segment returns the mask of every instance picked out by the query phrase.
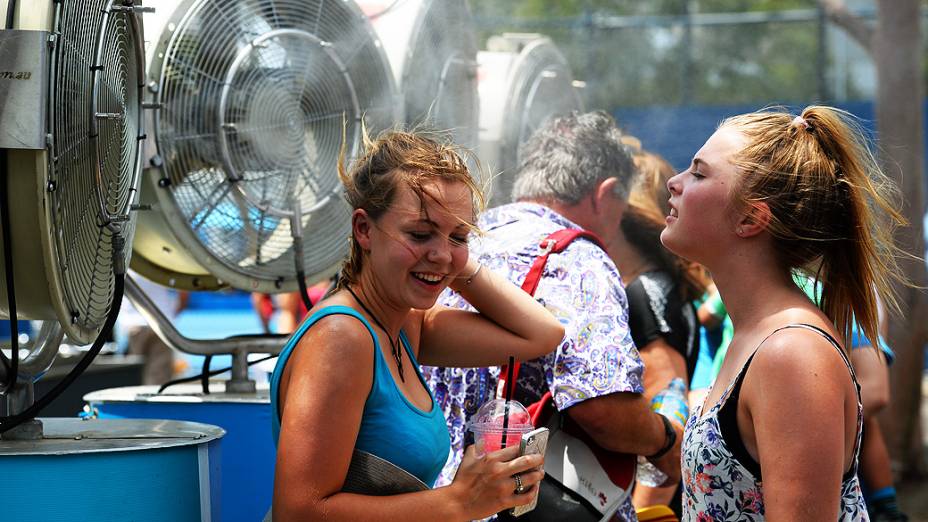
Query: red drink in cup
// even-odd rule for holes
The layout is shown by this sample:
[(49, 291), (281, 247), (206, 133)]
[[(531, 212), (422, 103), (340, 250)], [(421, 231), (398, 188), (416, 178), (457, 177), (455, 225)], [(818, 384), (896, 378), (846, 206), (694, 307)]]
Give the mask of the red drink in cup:
[(468, 429), (474, 433), (475, 443), (482, 442), (476, 446), (479, 455), (482, 446), (483, 454), (496, 451), (505, 447), (519, 446), (522, 434), (530, 432), (534, 429), (528, 412), (522, 404), (517, 401), (508, 401), (508, 408), (505, 399), (494, 399), (484, 404), (468, 424)]

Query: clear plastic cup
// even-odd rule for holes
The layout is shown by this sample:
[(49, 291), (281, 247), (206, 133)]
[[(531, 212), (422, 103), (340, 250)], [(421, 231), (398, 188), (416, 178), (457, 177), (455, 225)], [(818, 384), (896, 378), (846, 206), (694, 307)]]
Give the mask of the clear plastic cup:
[(474, 439), (478, 456), (501, 449), (505, 440), (505, 447), (519, 446), (522, 435), (534, 430), (529, 413), (520, 402), (512, 400), (508, 402), (508, 421), (504, 430), (504, 418), (507, 414), (507, 402), (503, 399), (494, 399), (482, 405), (468, 424), (468, 430), (474, 434)]

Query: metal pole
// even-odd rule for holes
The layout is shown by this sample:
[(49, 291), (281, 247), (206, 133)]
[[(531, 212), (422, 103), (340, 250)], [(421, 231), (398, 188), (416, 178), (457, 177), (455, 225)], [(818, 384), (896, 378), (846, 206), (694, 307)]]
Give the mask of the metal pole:
[(255, 336), (208, 340), (195, 340), (184, 337), (130, 276), (126, 274), (125, 281), (126, 295), (159, 338), (169, 346), (190, 354), (203, 355), (232, 354), (233, 361), (232, 376), (225, 387), (228, 392), (239, 393), (253, 393), (256, 388), (255, 382), (247, 377), (247, 358), (249, 353), (279, 354), (287, 339), (287, 336)]
[(820, 102), (826, 102), (830, 101), (828, 85), (828, 53), (827, 30), (827, 20), (825, 10), (820, 4), (817, 8), (817, 46), (816, 65), (817, 91), (816, 96)]
[[(56, 356), (63, 337), (62, 329), (56, 320), (48, 320), (43, 323), (31, 352), (24, 360), (20, 361), (17, 373), (17, 381), (31, 383), (37, 381), (51, 366)], [(6, 380), (6, 368), (0, 365), (0, 381)]]
[(233, 354), (237, 351), (252, 353), (278, 354), (287, 340), (287, 337), (258, 336), (248, 337), (236, 337), (221, 339), (191, 339), (183, 336), (132, 278), (127, 274), (125, 278), (126, 296), (139, 312), (159, 338), (170, 346), (189, 354), (204, 355)]
[(694, 0), (684, 0), (684, 11), (683, 54), (681, 71), (682, 75), (681, 82), (681, 105), (686, 106), (691, 105), (693, 100), (693, 94), (691, 86), (693, 82), (689, 81), (692, 77), (693, 65), (693, 12), (695, 9)]
[[(18, 382), (6, 395), (7, 415), (15, 415), (22, 412), (32, 405), (35, 401), (33, 384), (30, 380), (29, 382)], [(38, 440), (43, 438), (43, 423), (39, 420), (34, 418), (23, 422), (17, 426), (7, 431), (0, 434), (0, 439), (7, 440)]]

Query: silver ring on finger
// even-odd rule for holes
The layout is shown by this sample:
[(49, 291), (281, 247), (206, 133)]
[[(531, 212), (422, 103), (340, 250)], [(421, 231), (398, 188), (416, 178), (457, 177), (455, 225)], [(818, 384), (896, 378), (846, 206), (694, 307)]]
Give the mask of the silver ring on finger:
[(517, 474), (513, 476), (515, 480), (516, 486), (516, 487), (514, 491), (516, 494), (524, 494), (526, 491), (526, 489), (522, 482), (520, 474)]

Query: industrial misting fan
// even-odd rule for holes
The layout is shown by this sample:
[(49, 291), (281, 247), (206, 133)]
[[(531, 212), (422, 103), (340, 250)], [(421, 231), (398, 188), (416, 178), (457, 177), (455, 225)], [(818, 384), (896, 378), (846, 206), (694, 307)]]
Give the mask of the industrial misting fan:
[(477, 145), (479, 104), (477, 85), (477, 50), (474, 24), (467, 2), (463, 0), (358, 0), (358, 4), (370, 20), (382, 43), (404, 102), (403, 121), (407, 127), (450, 132), (453, 142), (473, 151)]
[[(38, 340), (27, 354), (21, 354), (14, 325), (9, 353), (0, 351), (0, 386), (7, 410), (0, 422), (0, 466), (17, 479), (5, 485), (4, 520), (208, 520), (213, 517), (210, 455), (216, 452), (222, 429), (198, 423), (162, 421), (37, 418), (38, 414), (83, 372), (103, 347), (103, 332), (111, 328), (118, 313), (134, 229), (144, 128), (144, 61), (139, 2), (132, 0), (0, 0), (0, 168), (0, 220), (2, 224), (0, 315), (15, 325), (18, 318), (44, 321)], [(74, 345), (91, 345), (75, 368), (49, 392), (37, 398), (33, 387), (53, 363), (64, 335)]]
[(515, 172), (519, 165), (519, 148), (547, 119), (583, 109), (581, 94), (584, 84), (574, 80), (569, 64), (554, 43), (547, 36), (531, 33), (508, 33), (491, 37), (487, 43), (488, 50), (479, 52), (477, 58), (479, 66), (480, 119), (479, 152), (481, 159), (487, 163), (493, 178), (490, 204), (494, 206), (510, 202)]

